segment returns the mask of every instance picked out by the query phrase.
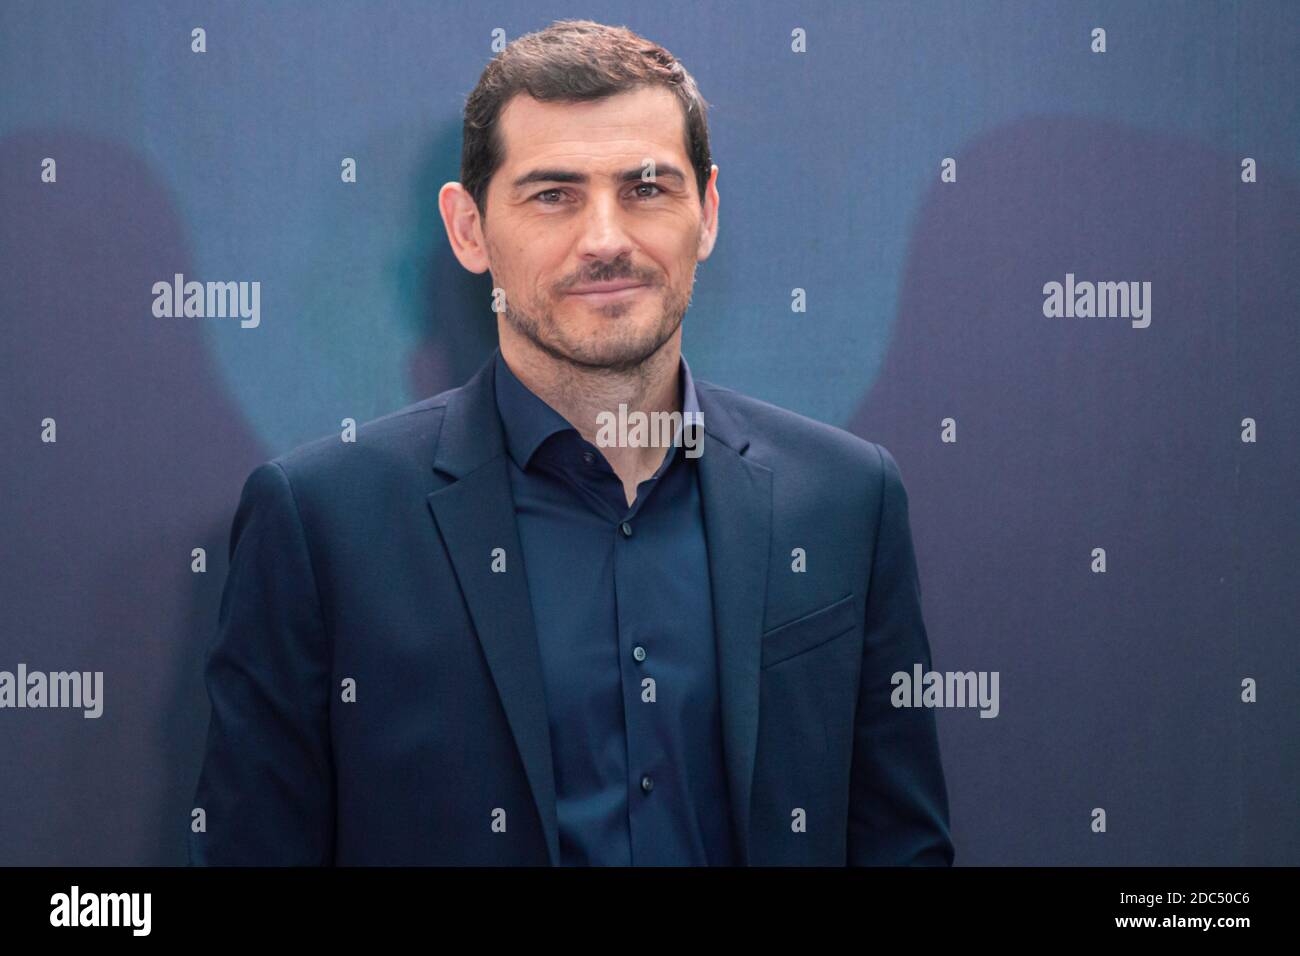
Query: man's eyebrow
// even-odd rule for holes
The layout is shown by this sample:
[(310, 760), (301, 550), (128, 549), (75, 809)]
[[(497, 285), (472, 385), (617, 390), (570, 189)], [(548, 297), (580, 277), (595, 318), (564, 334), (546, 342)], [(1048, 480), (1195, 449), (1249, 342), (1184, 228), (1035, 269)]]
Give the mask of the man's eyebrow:
[[(512, 184), (512, 189), (517, 190), (529, 184), (550, 182), (584, 184), (590, 180), (586, 173), (556, 168), (543, 168), (530, 171), (516, 178)], [(668, 163), (656, 163), (654, 167), (655, 179), (674, 177), (684, 182), (687, 176), (675, 165)], [(643, 169), (638, 167), (615, 174), (616, 181), (623, 183), (641, 180)]]

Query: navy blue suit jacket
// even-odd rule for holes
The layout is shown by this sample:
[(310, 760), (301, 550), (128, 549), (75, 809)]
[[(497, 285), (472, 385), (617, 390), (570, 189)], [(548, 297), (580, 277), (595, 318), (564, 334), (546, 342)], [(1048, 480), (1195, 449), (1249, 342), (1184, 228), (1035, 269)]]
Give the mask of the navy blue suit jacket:
[[(559, 847), (550, 733), (532, 617), (489, 361), (464, 385), (360, 426), (354, 442), (323, 438), (257, 467), (247, 479), (232, 527), (229, 573), (221, 602), (217, 640), (204, 671), (212, 712), (195, 802), (205, 826), (188, 835), (191, 864), (339, 864), (556, 865)], [(891, 706), (891, 674), (931, 668), (904, 488), (895, 459), (876, 443), (697, 379), (705, 438), (699, 464), (712, 592), (730, 815), (740, 861), (750, 865), (950, 864), (948, 805), (932, 710)], [(507, 573), (491, 570), (498, 547), (507, 555)], [(795, 549), (802, 549), (807, 570), (793, 571)]]

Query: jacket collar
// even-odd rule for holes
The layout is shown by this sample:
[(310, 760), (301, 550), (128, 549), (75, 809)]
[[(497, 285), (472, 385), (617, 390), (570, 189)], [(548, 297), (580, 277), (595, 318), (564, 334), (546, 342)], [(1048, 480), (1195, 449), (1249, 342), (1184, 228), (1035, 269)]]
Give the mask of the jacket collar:
[[(502, 424), (505, 444), (512, 459), (520, 469), (526, 469), (537, 450), (553, 433), (574, 430), (574, 426), (544, 400), (529, 389), (512, 371), (498, 347), (493, 356), (494, 394)], [(692, 374), (684, 356), (679, 357), (679, 388), (678, 399), (684, 422), (699, 421), (701, 434), (706, 421), (702, 417)], [(675, 439), (680, 442), (680, 428)]]

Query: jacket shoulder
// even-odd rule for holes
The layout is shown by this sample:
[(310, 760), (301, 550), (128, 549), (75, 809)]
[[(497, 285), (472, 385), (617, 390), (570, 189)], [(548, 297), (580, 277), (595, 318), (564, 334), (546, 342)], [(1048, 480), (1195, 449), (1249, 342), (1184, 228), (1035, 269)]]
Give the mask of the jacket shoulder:
[(696, 380), (697, 390), (705, 391), (742, 426), (751, 444), (750, 457), (769, 468), (796, 459), (828, 468), (867, 468), (874, 473), (882, 468), (883, 447), (845, 430), (720, 385)]
[(344, 441), (338, 432), (309, 441), (270, 459), (266, 464), (278, 465), (295, 487), (319, 488), (326, 484), (353, 483), (377, 472), (406, 470), (413, 466), (424, 469), (431, 469), (447, 404), (459, 388), (453, 388), (428, 398), (423, 399), (357, 425), (354, 441)]

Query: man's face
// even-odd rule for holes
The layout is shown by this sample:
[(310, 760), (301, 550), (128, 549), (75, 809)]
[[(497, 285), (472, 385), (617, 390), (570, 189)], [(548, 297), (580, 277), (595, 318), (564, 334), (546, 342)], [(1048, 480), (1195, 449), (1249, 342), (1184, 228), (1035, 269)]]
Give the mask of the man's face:
[(711, 178), (708, 195), (715, 201), (703, 209), (686, 151), (683, 114), (676, 98), (667, 89), (651, 87), (587, 103), (540, 102), (526, 95), (515, 96), (502, 111), (498, 129), (505, 155), (489, 186), (484, 238), (495, 287), (505, 290), (505, 319), (511, 329), (557, 359), (581, 365), (621, 371), (637, 367), (676, 333), (689, 304), (697, 264), (711, 252), (716, 224), (716, 189)]

